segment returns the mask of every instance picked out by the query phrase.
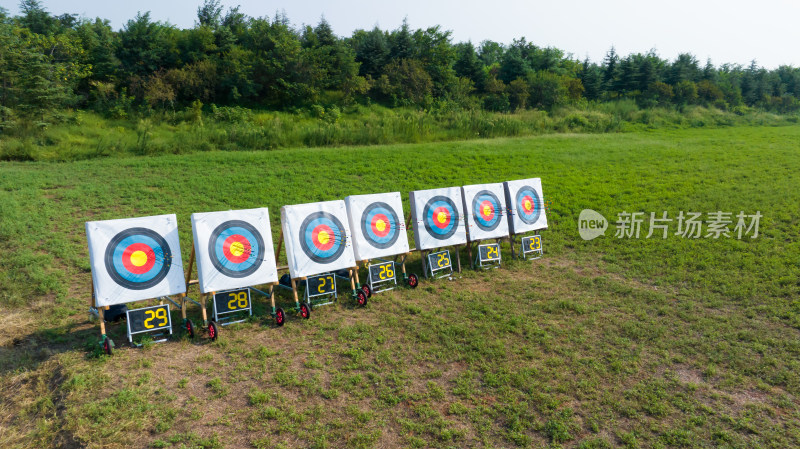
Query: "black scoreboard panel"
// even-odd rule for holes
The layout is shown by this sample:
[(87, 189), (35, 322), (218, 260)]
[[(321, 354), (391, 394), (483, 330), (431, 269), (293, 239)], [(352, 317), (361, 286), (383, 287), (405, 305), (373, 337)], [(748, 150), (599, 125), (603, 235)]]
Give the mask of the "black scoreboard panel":
[(336, 289), (335, 278), (334, 273), (328, 273), (320, 275), (307, 277), (308, 296), (315, 296), (334, 293)]
[(433, 270), (438, 270), (447, 268), (451, 268), (451, 261), (449, 251), (443, 251), (439, 252), (428, 254), (428, 262)]
[(480, 259), (483, 261), (494, 261), (500, 259), (500, 248), (498, 243), (494, 243), (492, 244), (480, 245), (479, 247)]
[(228, 313), (243, 310), (248, 310), (250, 307), (250, 293), (248, 288), (243, 289), (234, 290), (217, 293), (214, 296), (215, 305), (217, 314)]
[(370, 265), (369, 270), (370, 279), (372, 283), (376, 283), (380, 282), (393, 280), (395, 277), (395, 271), (394, 262), (391, 261), (382, 263)]
[(139, 333), (171, 328), (171, 321), (168, 304), (154, 306), (138, 309), (128, 310), (127, 314), (128, 326), (131, 334)]
[(541, 251), (542, 247), (541, 236), (539, 235), (534, 235), (532, 236), (523, 237), (521, 241), (523, 252), (532, 252)]

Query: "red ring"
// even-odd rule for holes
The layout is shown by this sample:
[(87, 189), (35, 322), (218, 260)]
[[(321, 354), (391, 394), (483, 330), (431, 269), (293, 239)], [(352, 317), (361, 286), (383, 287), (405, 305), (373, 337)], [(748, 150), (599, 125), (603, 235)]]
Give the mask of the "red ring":
[[(371, 221), (371, 228), (373, 232), (379, 237), (384, 237), (390, 233), (391, 229), (391, 223), (388, 217), (384, 214), (379, 214), (374, 215)], [(386, 225), (383, 231), (378, 230), (377, 223), (380, 220), (384, 221), (385, 225)]]
[[(233, 234), (227, 238), (223, 243), (223, 254), (230, 262), (238, 264), (247, 261), (251, 254), (251, 246), (249, 241), (244, 236), (237, 234)], [(243, 252), (239, 257), (233, 254), (230, 249), (232, 245), (237, 242), (240, 243), (245, 247)]]
[[(536, 208), (536, 203), (532, 197), (528, 195), (524, 195), (522, 199), (520, 205), (522, 207), (526, 214), (529, 214), (534, 212)], [(529, 201), (531, 205), (531, 209), (529, 210), (528, 210), (524, 208), (525, 203), (525, 199)]]
[[(335, 242), (335, 236), (333, 231), (328, 225), (321, 224), (314, 228), (312, 232), (312, 242), (314, 246), (318, 249), (322, 251), (326, 251), (332, 248)], [(328, 242), (324, 244), (319, 241), (318, 238), (319, 233), (323, 231), (327, 233), (329, 237)]]
[[(480, 207), (479, 212), (480, 216), (486, 221), (490, 221), (494, 218), (495, 214), (495, 209), (493, 203), (485, 199), (479, 206)], [(485, 214), (484, 211), (487, 206), (488, 206), (490, 210), (490, 214), (488, 215)]]
[[(156, 260), (155, 253), (152, 247), (144, 243), (133, 243), (124, 249), (122, 256), (122, 262), (125, 268), (130, 272), (134, 274), (144, 274), (150, 271), (153, 267)], [(147, 255), (147, 260), (145, 264), (141, 266), (137, 266), (132, 263), (131, 258), (134, 252), (141, 251)]]
[[(445, 206), (441, 206), (436, 208), (433, 212), (431, 217), (434, 225), (438, 228), (443, 229), (449, 225), (451, 221), (451, 213), (448, 208), (444, 207)], [(447, 220), (443, 223), (439, 223), (437, 218), (440, 213), (445, 213)]]

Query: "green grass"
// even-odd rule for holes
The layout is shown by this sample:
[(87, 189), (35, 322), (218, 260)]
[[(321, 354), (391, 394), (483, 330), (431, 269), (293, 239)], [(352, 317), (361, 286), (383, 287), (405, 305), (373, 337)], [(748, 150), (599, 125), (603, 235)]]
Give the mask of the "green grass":
[[(6, 163), (0, 167), (0, 314), (5, 332), (0, 354), (0, 401), (9, 412), (0, 416), (0, 442), (7, 446), (172, 447), (797, 447), (800, 443), (800, 267), (799, 214), (800, 126), (662, 130), (608, 135), (563, 135), (423, 144), (202, 154), (57, 163)], [(122, 347), (110, 358), (96, 353), (97, 327), (84, 321), (90, 282), (83, 221), (177, 212), (183, 250), (191, 246), (190, 213), (267, 205), (277, 239), (280, 206), (374, 192), (399, 191), (516, 179), (540, 175), (549, 207), (544, 259), (531, 263), (508, 261), (502, 269), (478, 273), (467, 270), (458, 281), (422, 282), (417, 291), (401, 290), (373, 297), (365, 310), (348, 303), (316, 308), (309, 322), (291, 317), (284, 328), (273, 328), (267, 317), (225, 329), (217, 343), (181, 339), (142, 350)], [(613, 224), (618, 212), (706, 212), (763, 213), (758, 239), (616, 239)], [(607, 235), (586, 243), (577, 236), (577, 216), (583, 208), (594, 208), (613, 222)], [(117, 343), (125, 341), (119, 326), (110, 327)]]
[(51, 123), (25, 123), (5, 131), (0, 142), (0, 160), (35, 161), (66, 161), (113, 157), (186, 154), (219, 150), (226, 151), (272, 150), (277, 148), (434, 142), (466, 139), (527, 136), (549, 133), (581, 132), (598, 133), (671, 128), (725, 127), (735, 125), (775, 125), (797, 123), (798, 115), (778, 115), (756, 110), (743, 109), (737, 113), (694, 106), (679, 111), (672, 109), (639, 109), (632, 100), (608, 103), (564, 106), (551, 112), (528, 110), (512, 114), (486, 112), (477, 110), (427, 111), (400, 108), (390, 109), (375, 105), (349, 107), (342, 113), (327, 112), (321, 115), (302, 110), (295, 113), (253, 111), (241, 108), (218, 108), (199, 113), (193, 110), (153, 113), (151, 117), (130, 119), (105, 119), (91, 112), (81, 111), (55, 114)]

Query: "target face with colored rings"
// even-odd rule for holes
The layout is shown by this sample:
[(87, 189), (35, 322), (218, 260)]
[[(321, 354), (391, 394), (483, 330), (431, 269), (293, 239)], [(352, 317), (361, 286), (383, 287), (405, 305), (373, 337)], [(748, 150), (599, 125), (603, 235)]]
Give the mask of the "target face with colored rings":
[(300, 227), (300, 241), (302, 251), (313, 261), (321, 264), (325, 264), (333, 262), (338, 259), (345, 249), (345, 237), (344, 227), (338, 218), (326, 212), (314, 212), (306, 217)]
[(542, 202), (536, 191), (531, 186), (524, 186), (518, 190), (515, 202), (519, 218), (526, 224), (533, 224), (537, 222), (541, 213)]
[(432, 198), (427, 202), (423, 210), (423, 219), (424, 225), (429, 234), (435, 238), (441, 240), (445, 240), (454, 235), (457, 230), (459, 219), (456, 205), (450, 198), (439, 195)]
[(475, 195), (473, 199), (472, 206), (473, 215), (475, 219), (475, 224), (481, 229), (487, 231), (495, 230), (501, 222), (502, 210), (501, 202), (495, 194), (487, 190), (482, 190)]
[(361, 229), (364, 236), (371, 245), (377, 248), (383, 249), (391, 247), (397, 241), (399, 234), (398, 224), (399, 220), (393, 208), (386, 203), (382, 202), (376, 202), (369, 205), (363, 212), (361, 222)]
[(262, 236), (256, 228), (247, 222), (239, 220), (229, 220), (216, 227), (210, 236), (208, 250), (210, 260), (216, 269), (229, 277), (240, 278), (248, 276), (255, 272), (261, 265), (263, 259), (264, 243)]
[(135, 290), (143, 290), (155, 286), (165, 278), (170, 270), (172, 259), (172, 253), (165, 239), (158, 233), (150, 229), (138, 227), (124, 230), (115, 235), (106, 248), (104, 260), (107, 272), (116, 283), (125, 288)]

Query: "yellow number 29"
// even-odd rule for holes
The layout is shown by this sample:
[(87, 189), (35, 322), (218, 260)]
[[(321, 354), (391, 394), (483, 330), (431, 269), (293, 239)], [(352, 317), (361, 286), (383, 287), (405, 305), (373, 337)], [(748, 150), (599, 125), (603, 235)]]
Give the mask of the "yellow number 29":
[(155, 309), (145, 310), (145, 315), (149, 317), (144, 320), (143, 324), (146, 329), (151, 329), (157, 326), (151, 323), (155, 318), (162, 320), (158, 325), (158, 327), (165, 327), (168, 323), (167, 312), (167, 308), (159, 308)]

